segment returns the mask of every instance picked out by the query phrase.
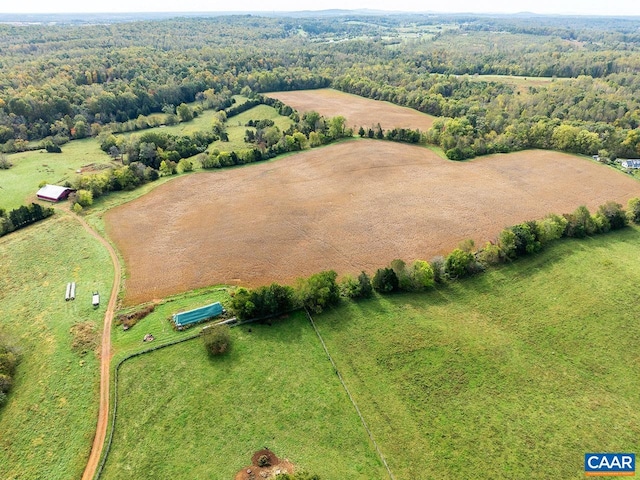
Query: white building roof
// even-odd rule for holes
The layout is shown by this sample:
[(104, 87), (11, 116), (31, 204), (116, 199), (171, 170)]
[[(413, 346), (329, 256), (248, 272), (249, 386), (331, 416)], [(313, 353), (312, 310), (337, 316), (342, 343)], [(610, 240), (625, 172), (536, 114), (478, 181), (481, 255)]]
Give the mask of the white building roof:
[(38, 189), (37, 196), (52, 199), (59, 199), (65, 192), (70, 190), (66, 187), (54, 185), (46, 185), (39, 190)]

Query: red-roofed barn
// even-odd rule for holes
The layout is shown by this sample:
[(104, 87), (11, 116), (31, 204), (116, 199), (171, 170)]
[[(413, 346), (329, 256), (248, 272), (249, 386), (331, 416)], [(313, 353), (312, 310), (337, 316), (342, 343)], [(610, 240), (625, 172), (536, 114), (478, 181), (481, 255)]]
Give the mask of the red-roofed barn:
[(55, 202), (67, 199), (70, 193), (73, 192), (73, 189), (61, 186), (51, 185), (46, 185), (36, 192), (39, 199)]

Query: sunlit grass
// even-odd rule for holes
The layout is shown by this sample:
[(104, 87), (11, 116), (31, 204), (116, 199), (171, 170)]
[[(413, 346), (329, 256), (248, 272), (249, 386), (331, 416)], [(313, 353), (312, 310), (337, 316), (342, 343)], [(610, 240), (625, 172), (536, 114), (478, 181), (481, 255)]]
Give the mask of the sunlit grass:
[(62, 185), (67, 181), (72, 181), (79, 175), (75, 172), (83, 167), (91, 165), (91, 169), (104, 167), (113, 164), (110, 157), (100, 150), (98, 143), (93, 137), (81, 140), (75, 140), (63, 145), (61, 154), (48, 153), (44, 150), (24, 152), (6, 156), (13, 165), (9, 170), (0, 170), (0, 207), (12, 209), (35, 200), (37, 191), (41, 182), (52, 184)]
[(253, 452), (267, 446), (279, 456), (287, 458), (299, 467), (318, 474), (325, 480), (349, 478), (367, 480), (384, 477), (385, 473), (356, 414), (304, 315), (297, 314), (288, 319), (275, 321), (272, 325), (251, 325), (232, 329), (233, 344), (230, 352), (221, 358), (209, 359), (200, 338), (129, 360), (120, 370), (118, 417), (112, 449), (102, 479), (122, 478), (151, 479), (161, 478), (184, 479), (202, 478), (229, 480), (239, 470), (249, 464)]
[[(107, 251), (75, 221), (67, 215), (57, 213), (54, 217), (0, 238), (0, 333), (20, 349), (22, 357), (8, 403), (0, 412), (0, 479), (67, 479), (80, 477), (88, 457), (95, 430), (98, 406), (99, 362), (94, 351), (81, 356), (71, 350), (71, 326), (78, 322), (92, 322), (96, 327), (96, 340), (99, 345), (104, 306), (94, 310), (91, 305), (91, 292), (98, 290), (104, 299), (108, 299), (113, 278), (113, 271)], [(77, 296), (75, 301), (65, 302), (66, 283), (71, 281), (77, 282)]]
[(640, 298), (636, 286), (640, 280), (640, 232), (634, 228), (592, 239), (563, 241), (542, 254), (426, 294), (387, 296), (337, 309), (317, 318), (316, 322), (397, 478), (415, 478), (418, 465), (423, 478), (581, 478), (583, 453), (593, 451), (637, 451), (640, 446), (640, 395), (637, 387), (640, 374), (636, 344), (640, 334), (637, 312)]

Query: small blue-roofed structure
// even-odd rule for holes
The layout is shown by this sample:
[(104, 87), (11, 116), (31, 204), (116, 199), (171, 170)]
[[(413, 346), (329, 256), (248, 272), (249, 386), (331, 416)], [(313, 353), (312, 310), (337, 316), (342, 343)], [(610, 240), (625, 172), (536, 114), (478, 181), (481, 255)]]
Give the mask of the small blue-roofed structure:
[(173, 320), (177, 328), (183, 328), (190, 325), (219, 316), (224, 313), (224, 309), (220, 303), (220, 301), (212, 304), (188, 311), (178, 313), (173, 315)]

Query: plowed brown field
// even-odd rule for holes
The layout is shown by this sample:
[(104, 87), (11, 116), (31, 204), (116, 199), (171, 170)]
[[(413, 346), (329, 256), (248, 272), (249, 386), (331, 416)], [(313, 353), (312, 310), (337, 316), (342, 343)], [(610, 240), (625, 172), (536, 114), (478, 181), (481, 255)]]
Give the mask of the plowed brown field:
[(301, 112), (315, 111), (326, 117), (341, 115), (345, 117), (347, 127), (355, 127), (356, 132), (360, 126), (366, 128), (375, 127), (379, 122), (383, 129), (401, 128), (418, 129), (422, 131), (428, 130), (433, 125), (434, 117), (417, 111), (413, 109), (399, 106), (386, 102), (373, 100), (331, 89), (319, 89), (284, 92), (274, 92), (266, 95), (277, 99)]
[(342, 273), (373, 272), (397, 257), (409, 262), (449, 252), (463, 239), (473, 238), (478, 245), (494, 238), (505, 226), (555, 213), (570, 212), (583, 203), (592, 210), (611, 199), (625, 204), (628, 198), (640, 196), (640, 183), (625, 175), (586, 159), (550, 151), (531, 151), (486, 157), (466, 162), (445, 161), (426, 148), (373, 140), (354, 140), (249, 167), (183, 176), (128, 204), (109, 211), (105, 216), (108, 232), (123, 254), (128, 271), (125, 302), (132, 304), (207, 285), (225, 282), (253, 286), (274, 282), (289, 283), (327, 268)]

